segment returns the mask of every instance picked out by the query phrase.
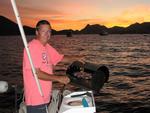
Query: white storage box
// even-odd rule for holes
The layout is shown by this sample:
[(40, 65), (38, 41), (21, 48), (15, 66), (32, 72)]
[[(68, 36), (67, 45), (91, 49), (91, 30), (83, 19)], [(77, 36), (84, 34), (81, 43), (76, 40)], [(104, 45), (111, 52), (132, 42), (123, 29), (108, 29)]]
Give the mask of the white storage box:
[[(79, 92), (74, 92), (65, 96), (64, 97), (63, 99), (58, 113), (95, 113), (96, 111), (95, 103), (94, 98), (92, 91), (81, 91)], [(83, 99), (85, 99), (84, 101), (86, 101), (87, 102), (85, 106), (84, 104)]]

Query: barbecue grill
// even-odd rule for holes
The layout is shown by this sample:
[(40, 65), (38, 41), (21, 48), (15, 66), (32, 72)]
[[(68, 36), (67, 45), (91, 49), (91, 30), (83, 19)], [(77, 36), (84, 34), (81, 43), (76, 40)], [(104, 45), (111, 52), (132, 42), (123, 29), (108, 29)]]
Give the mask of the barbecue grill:
[(109, 78), (109, 69), (104, 65), (99, 65), (87, 62), (74, 61), (71, 65), (69, 65), (66, 71), (66, 73), (70, 79), (72, 83), (78, 86), (82, 87), (86, 89), (89, 89), (95, 92), (99, 93), (100, 89), (104, 86), (104, 84), (108, 82)]

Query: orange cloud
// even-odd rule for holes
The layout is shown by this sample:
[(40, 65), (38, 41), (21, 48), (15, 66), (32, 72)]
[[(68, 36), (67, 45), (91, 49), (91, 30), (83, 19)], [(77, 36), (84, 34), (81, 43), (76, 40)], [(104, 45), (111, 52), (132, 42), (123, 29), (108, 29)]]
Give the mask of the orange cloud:
[[(56, 24), (56, 28), (60, 29), (67, 28), (78, 29), (82, 29), (85, 25), (90, 24), (99, 24), (104, 25), (108, 27), (119, 26), (126, 27), (136, 22), (140, 23), (145, 22), (150, 22), (150, 6), (146, 5), (136, 5), (138, 6), (131, 7), (121, 12), (120, 15), (114, 17), (110, 15), (108, 16), (110, 17), (106, 17), (106, 15), (98, 15), (100, 16), (96, 18), (96, 15), (94, 19), (94, 17), (92, 17), (92, 14), (90, 11), (91, 15), (86, 16), (86, 14), (84, 13), (82, 13), (85, 19), (82, 19), (82, 16), (81, 19), (78, 19), (74, 21), (71, 21), (67, 20), (62, 22), (64, 23)], [(88, 18), (90, 18), (91, 16), (91, 19)], [(57, 26), (58, 25), (60, 26)]]
[(140, 23), (145, 22), (150, 22), (150, 6), (143, 5), (139, 5), (134, 7), (129, 8), (121, 13), (119, 16), (111, 18), (113, 20), (109, 20), (109, 23), (106, 23), (107, 26), (111, 27), (115, 25), (122, 26), (126, 27), (127, 26), (136, 22)]
[[(51, 22), (53, 28), (57, 30), (68, 29), (79, 30), (86, 26), (88, 24), (97, 24), (104, 25), (108, 27), (116, 26), (125, 26), (125, 27), (136, 22), (140, 22), (139, 23), (143, 22), (150, 21), (150, 6), (148, 5), (132, 5), (132, 7), (123, 10), (121, 7), (118, 2), (115, 5), (114, 0), (97, 0), (93, 1), (87, 0), (86, 2), (83, 0), (84, 1), (75, 0), (77, 1), (68, 0), (68, 2), (64, 1), (58, 1), (54, 0), (48, 1), (50, 0), (46, 0), (41, 4), (41, 0), (36, 0), (36, 4), (35, 5), (35, 1), (27, 1), (23, 0), (25, 1), (19, 1), (17, 2), (17, 6), (18, 6), (21, 18), (23, 24), (26, 25), (34, 27), (36, 24), (38, 20), (45, 19)], [(2, 13), (13, 20), (15, 20), (14, 14), (11, 10), (10, 8), (12, 6), (8, 7), (3, 7), (4, 10), (1, 10)], [(116, 7), (114, 9), (109, 7), (112, 3), (115, 6), (120, 6), (120, 8), (117, 9)], [(9, 9), (11, 12), (7, 12), (9, 7)], [(101, 6), (104, 6), (107, 5), (107, 8)]]
[[(64, 14), (62, 13), (51, 13), (48, 15), (46, 11), (44, 12), (43, 13), (43, 14), (32, 17), (27, 19), (28, 18), (24, 18), (24, 23), (27, 23), (32, 26), (35, 26), (35, 23), (41, 18), (45, 18), (44, 17), (50, 21), (52, 23), (52, 27), (57, 30), (68, 29), (79, 30), (86, 26), (88, 24), (97, 24), (104, 25), (108, 27), (118, 26), (122, 26), (125, 27), (136, 22), (142, 23), (143, 22), (150, 21), (150, 7), (145, 5), (140, 5), (138, 6), (132, 7), (125, 10), (119, 15), (114, 17), (113, 16), (108, 18), (106, 15), (102, 16), (103, 15), (99, 15), (99, 17), (95, 17), (95, 18), (90, 15), (87, 14), (87, 18), (85, 13), (85, 19), (84, 16), (84, 12), (83, 15), (81, 13), (81, 17), (75, 18), (73, 14), (71, 15), (69, 15), (69, 13)], [(75, 16), (78, 15), (76, 12)], [(41, 17), (40, 18), (36, 18), (39, 17)]]
[[(96, 11), (97, 13), (96, 8), (85, 6), (78, 3), (78, 4), (69, 3), (71, 4), (67, 5), (67, 8), (62, 10), (63, 11), (53, 10), (51, 8), (46, 10), (37, 9), (33, 8), (35, 9), (28, 7), (27, 9), (24, 5), (24, 7), (19, 7), (20, 9), (20, 13), (22, 18), (22, 22), (27, 25), (34, 27), (37, 21), (41, 19), (45, 19), (49, 20), (52, 24), (52, 27), (57, 30), (68, 29), (75, 29), (73, 30), (81, 29), (86, 25), (89, 23), (92, 24), (97, 19), (95, 19), (97, 16)], [(93, 18), (94, 19), (89, 19), (89, 18)], [(70, 10), (67, 10), (68, 9)]]
[(138, 6), (133, 7), (135, 8), (131, 8), (126, 11), (122, 14), (123, 17), (130, 20), (139, 22), (150, 21), (150, 6), (142, 5), (138, 5)]

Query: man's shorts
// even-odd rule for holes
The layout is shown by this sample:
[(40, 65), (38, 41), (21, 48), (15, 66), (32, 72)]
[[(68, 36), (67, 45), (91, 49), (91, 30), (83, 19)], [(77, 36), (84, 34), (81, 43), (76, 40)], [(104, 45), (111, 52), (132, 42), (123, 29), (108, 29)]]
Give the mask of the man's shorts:
[(27, 106), (27, 113), (48, 113), (46, 112), (47, 110), (47, 105), (49, 104), (45, 104), (43, 105), (30, 106)]

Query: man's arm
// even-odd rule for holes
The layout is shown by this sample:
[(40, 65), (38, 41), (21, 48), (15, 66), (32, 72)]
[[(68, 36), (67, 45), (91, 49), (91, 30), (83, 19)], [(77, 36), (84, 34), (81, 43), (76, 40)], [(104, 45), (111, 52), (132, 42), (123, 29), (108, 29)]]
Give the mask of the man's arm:
[(47, 81), (57, 81), (64, 84), (68, 84), (70, 81), (70, 79), (66, 76), (64, 76), (60, 75), (62, 76), (55, 75), (51, 75), (47, 73), (40, 70), (41, 69), (36, 69), (36, 72), (39, 79)]

